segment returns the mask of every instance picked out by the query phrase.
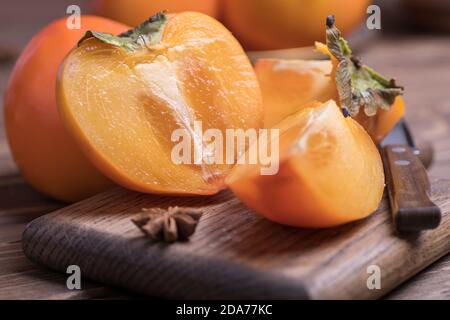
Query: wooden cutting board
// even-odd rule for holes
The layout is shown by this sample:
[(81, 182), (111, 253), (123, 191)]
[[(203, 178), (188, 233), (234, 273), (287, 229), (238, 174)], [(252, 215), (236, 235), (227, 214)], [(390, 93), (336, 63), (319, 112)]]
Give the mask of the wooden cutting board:
[[(436, 179), (432, 184), (432, 198), (441, 208), (444, 216), (438, 229), (417, 234), (397, 236), (393, 228), (386, 197), (375, 214), (365, 220), (332, 229), (312, 230), (291, 228), (272, 223), (251, 212), (227, 191), (212, 197), (175, 198), (145, 195), (118, 188), (38, 218), (28, 225), (23, 235), (24, 251), (28, 258), (47, 267), (63, 272), (72, 264), (80, 266), (83, 277), (157, 297), (180, 298), (246, 298), (269, 299), (275, 298), (316, 299), (355, 299), (376, 298), (382, 296), (419, 271), (450, 251), (450, 181)], [(130, 220), (131, 213), (145, 207), (166, 207), (175, 205), (182, 206), (203, 207), (205, 211), (196, 232), (189, 242), (172, 244), (154, 243), (144, 237)], [(369, 290), (367, 286), (368, 268), (375, 264), (381, 269), (381, 289)]]

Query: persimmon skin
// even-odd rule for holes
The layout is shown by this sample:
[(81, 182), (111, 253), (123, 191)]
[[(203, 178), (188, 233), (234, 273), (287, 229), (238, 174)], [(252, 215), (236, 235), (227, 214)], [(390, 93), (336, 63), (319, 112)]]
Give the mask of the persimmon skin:
[(97, 14), (132, 26), (136, 26), (158, 12), (166, 10), (170, 13), (177, 13), (185, 11), (195, 11), (203, 13), (215, 18), (218, 18), (219, 14), (219, 4), (218, 0), (150, 0), (129, 0), (125, 1), (121, 0), (95, 0), (93, 3), (93, 9)]
[(56, 20), (37, 33), (24, 49), (17, 61), (11, 74), (4, 98), (4, 111), (6, 132), (10, 148), (14, 158), (21, 172), (29, 183), (41, 192), (56, 199), (66, 202), (74, 202), (88, 197), (106, 189), (113, 185), (111, 181), (98, 172), (81, 152), (62, 124), (57, 110), (55, 88), (58, 67), (67, 53), (72, 49), (88, 29), (102, 30), (106, 32), (119, 33), (126, 31), (128, 27), (124, 25), (104, 18), (92, 16), (81, 16), (81, 29), (68, 30), (65, 19)]
[[(258, 81), (248, 58), (237, 41), (226, 28), (213, 18), (197, 12), (184, 12), (170, 15), (162, 33), (161, 41), (150, 48), (142, 48), (134, 52), (129, 52), (92, 38), (87, 40), (69, 54), (60, 69), (57, 88), (58, 106), (64, 123), (92, 163), (108, 177), (120, 185), (138, 192), (175, 195), (207, 195), (214, 194), (225, 188), (223, 179), (231, 169), (232, 164), (205, 165), (190, 164), (176, 164), (171, 158), (171, 151), (176, 143), (170, 140), (175, 130), (191, 127), (192, 120), (186, 124), (186, 113), (202, 122), (203, 130), (217, 129), (224, 133), (226, 129), (262, 128), (263, 105)], [(100, 75), (94, 79), (91, 74)]]
[(324, 40), (323, 26), (327, 16), (335, 15), (341, 30), (346, 34), (355, 29), (363, 20), (366, 15), (366, 11), (370, 1), (365, 0), (246, 0), (222, 0), (224, 24), (230, 29), (247, 50), (263, 50), (280, 49), (313, 45), (315, 41)]
[(280, 129), (280, 148), (279, 171), (274, 175), (260, 175), (259, 165), (236, 165), (226, 181), (233, 192), (247, 206), (268, 219), (281, 224), (297, 227), (322, 228), (336, 226), (364, 218), (376, 210), (382, 198), (384, 187), (384, 173), (380, 155), (372, 140), (361, 126), (350, 117), (344, 118), (340, 110), (332, 100), (316, 107), (304, 109), (288, 117), (276, 126)]

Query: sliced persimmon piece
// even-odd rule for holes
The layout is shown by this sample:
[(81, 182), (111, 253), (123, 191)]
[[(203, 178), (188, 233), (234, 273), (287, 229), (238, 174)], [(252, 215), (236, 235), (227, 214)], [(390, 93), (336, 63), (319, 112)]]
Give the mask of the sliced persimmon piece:
[[(304, 109), (288, 117), (276, 126), (280, 129), (279, 145), (280, 155), (278, 160), (279, 170), (275, 175), (261, 175), (262, 164), (237, 164), (226, 180), (227, 184), (240, 200), (260, 214), (273, 221), (290, 226), (319, 228), (336, 226), (364, 218), (376, 210), (381, 200), (384, 188), (384, 173), (380, 155), (375, 145), (362, 126), (350, 117), (345, 118), (336, 103), (331, 100), (316, 107)], [(272, 149), (261, 138), (259, 143), (251, 146), (246, 153), (257, 152), (257, 148)], [(270, 139), (268, 144), (275, 143)]]
[(262, 99), (258, 83), (250, 62), (237, 41), (221, 24), (212, 18), (199, 13), (186, 12), (167, 17), (163, 14), (158, 14), (127, 34), (116, 36), (92, 32), (87, 34), (76, 49), (69, 54), (61, 68), (58, 83), (58, 93), (59, 109), (64, 122), (85, 153), (99, 170), (120, 185), (140, 192), (172, 194), (213, 194), (225, 187), (223, 181), (233, 164), (206, 164), (191, 157), (191, 162), (179, 163), (173, 160), (172, 153), (177, 143), (172, 135), (178, 129), (186, 130), (190, 138), (192, 155), (196, 149), (204, 160), (202, 151), (209, 147), (196, 130), (195, 123), (201, 123), (202, 131), (212, 128), (221, 130), (237, 128), (245, 129), (262, 127)]

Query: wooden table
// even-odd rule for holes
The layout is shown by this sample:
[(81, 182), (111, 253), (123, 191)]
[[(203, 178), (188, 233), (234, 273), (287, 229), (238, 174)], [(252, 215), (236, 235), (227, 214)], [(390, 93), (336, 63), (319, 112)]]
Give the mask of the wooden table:
[[(395, 75), (399, 84), (406, 86), (407, 119), (417, 140), (431, 140), (435, 151), (435, 161), (430, 170), (430, 175), (450, 180), (450, 37), (445, 35), (437, 36), (412, 36), (406, 36), (381, 39), (363, 51), (364, 61), (386, 75)], [(28, 261), (23, 254), (21, 244), (21, 233), (28, 222), (41, 215), (59, 208), (63, 205), (41, 195), (28, 186), (17, 170), (10, 156), (3, 130), (3, 120), (0, 116), (0, 299), (64, 299), (131, 298), (135, 295), (94, 283), (83, 282), (83, 289), (79, 291), (69, 291), (66, 287), (66, 279), (64, 275), (47, 270)], [(450, 254), (423, 271), (388, 295), (386, 299), (450, 299)], [(19, 48), (24, 45), (35, 29), (39, 27), (53, 15), (47, 13), (25, 27), (16, 23), (18, 37), (7, 38), (6, 24), (15, 23), (7, 11), (0, 21), (0, 43), (7, 42)], [(0, 93), (3, 94), (12, 63), (0, 64)], [(66, 3), (60, 0), (55, 10), (54, 2), (50, 7), (53, 12), (57, 9), (63, 14)], [(44, 5), (50, 1), (41, 1), (39, 5)], [(29, 1), (30, 6), (39, 2)]]

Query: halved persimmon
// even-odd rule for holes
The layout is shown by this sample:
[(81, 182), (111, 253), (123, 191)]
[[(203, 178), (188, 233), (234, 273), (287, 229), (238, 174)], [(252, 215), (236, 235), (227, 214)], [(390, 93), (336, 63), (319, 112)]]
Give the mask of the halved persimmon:
[[(272, 59), (259, 59), (255, 65), (255, 69), (261, 89), (265, 108), (264, 117), (264, 123), (265, 127), (271, 127), (279, 122), (286, 117), (308, 106), (315, 101), (319, 101), (324, 102), (330, 99), (338, 101), (339, 97), (335, 83), (330, 75), (333, 67), (330, 60), (294, 60)], [(392, 129), (400, 119), (404, 116), (405, 110), (405, 105), (402, 97), (397, 96), (394, 102), (389, 109), (379, 109), (375, 116), (369, 116), (363, 111), (357, 113), (354, 117), (366, 130), (375, 142), (380, 142)]]
[[(331, 100), (323, 104), (304, 109), (288, 117), (276, 126), (280, 131), (279, 148), (280, 152), (278, 173), (274, 175), (261, 175), (261, 164), (237, 164), (226, 180), (229, 187), (246, 205), (270, 220), (290, 226), (319, 228), (339, 225), (366, 217), (377, 209), (382, 197), (384, 186), (384, 174), (381, 158), (375, 145), (367, 133), (356, 121), (349, 117), (345, 118), (336, 103)], [(253, 152), (259, 152), (254, 148), (263, 148), (272, 149), (261, 139), (258, 143), (249, 148), (246, 155)], [(270, 140), (268, 144), (277, 142)]]
[(256, 62), (255, 69), (262, 91), (265, 108), (265, 126), (272, 126), (285, 117), (304, 108), (313, 101), (325, 102), (329, 99), (333, 99), (365, 128), (376, 143), (380, 142), (403, 116), (405, 111), (403, 99), (401, 98), (402, 88), (396, 85), (395, 81), (386, 79), (372, 69), (364, 65), (353, 55), (346, 41), (340, 36), (339, 32), (332, 23), (327, 28), (327, 44), (316, 43), (317, 50), (329, 56), (331, 60), (297, 60), (263, 59)]
[(333, 66), (331, 76), (335, 82), (341, 108), (342, 108), (364, 126), (375, 142), (379, 142), (384, 138), (400, 119), (404, 114), (404, 103), (401, 97), (403, 93), (403, 87), (397, 85), (395, 79), (387, 79), (371, 68), (363, 64), (359, 58), (353, 55), (352, 51), (347, 41), (342, 37), (340, 32), (334, 24), (334, 16), (329, 16), (326, 22), (327, 26), (326, 33), (326, 45), (316, 41), (316, 49), (329, 57)]
[(192, 153), (199, 149), (208, 150), (208, 144), (198, 136), (195, 124), (200, 123), (204, 131), (210, 128), (217, 129), (224, 133), (226, 129), (240, 128), (245, 129), (262, 127), (262, 99), (255, 73), (242, 48), (229, 31), (213, 18), (200, 13), (186, 12), (168, 16), (158, 14), (128, 33), (118, 36), (93, 32), (88, 33), (81, 41), (78, 47), (69, 54), (61, 68), (58, 83), (58, 99), (60, 112), (65, 124), (86, 155), (101, 172), (122, 186), (141, 192), (173, 194), (213, 194), (225, 187), (223, 181), (233, 164), (207, 164), (203, 161), (178, 164), (172, 157), (175, 145), (173, 133), (180, 129), (187, 131), (192, 139)]

